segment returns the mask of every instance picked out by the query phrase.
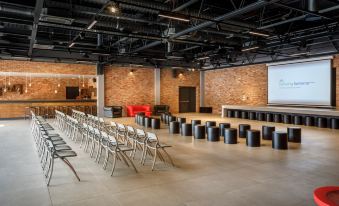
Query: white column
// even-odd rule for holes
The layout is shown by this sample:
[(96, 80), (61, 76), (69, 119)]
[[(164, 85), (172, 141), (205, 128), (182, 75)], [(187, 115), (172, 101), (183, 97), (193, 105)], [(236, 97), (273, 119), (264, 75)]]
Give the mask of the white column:
[(200, 71), (200, 107), (203, 107), (204, 105), (204, 104), (205, 96), (204, 98), (205, 92), (205, 73), (204, 71)]
[(154, 84), (155, 98), (155, 102), (156, 106), (158, 104), (160, 104), (160, 70), (159, 68), (155, 68), (154, 71)]
[(104, 103), (104, 76), (102, 73), (101, 75), (97, 75), (97, 116), (99, 117), (103, 117), (104, 115), (104, 109), (103, 111)]

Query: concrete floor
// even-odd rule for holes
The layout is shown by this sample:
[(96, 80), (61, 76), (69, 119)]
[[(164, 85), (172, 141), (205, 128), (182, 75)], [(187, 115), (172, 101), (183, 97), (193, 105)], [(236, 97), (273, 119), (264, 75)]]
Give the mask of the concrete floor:
[[(115, 177), (110, 177), (109, 169), (105, 171), (76, 144), (65, 137), (65, 139), (79, 155), (70, 159), (78, 172), (82, 182), (77, 181), (71, 172), (58, 160), (50, 187), (46, 186), (33, 140), (29, 128), (29, 121), (20, 120), (12, 121), (0, 121), (0, 205), (26, 205), (38, 206), (43, 205), (108, 205), (112, 206), (129, 205), (174, 205), (178, 206), (213, 205), (273, 205), (304, 206), (314, 205), (312, 194), (314, 188), (325, 185), (339, 185), (339, 130), (322, 129), (310, 127), (302, 127), (302, 144), (289, 144), (289, 150), (285, 151), (272, 150), (270, 141), (263, 141), (260, 148), (247, 148), (244, 139), (240, 139), (238, 145), (227, 145), (222, 142), (208, 142), (204, 140), (195, 140), (190, 137), (183, 137), (179, 135), (169, 135), (166, 126), (162, 125), (163, 129), (155, 131), (158, 135), (161, 141), (173, 145), (168, 150), (176, 164), (175, 168), (169, 167), (160, 162), (156, 165), (157, 170), (152, 172), (150, 162), (143, 167), (136, 161), (138, 174), (118, 161)], [(287, 125), (237, 119), (229, 119), (211, 115), (191, 114), (181, 114), (189, 119), (214, 120), (221, 122), (230, 122), (233, 128), (240, 123), (250, 123), (253, 128), (259, 129), (263, 125), (275, 125), (277, 130), (286, 130)], [(136, 126), (133, 118), (120, 118), (115, 121)]]

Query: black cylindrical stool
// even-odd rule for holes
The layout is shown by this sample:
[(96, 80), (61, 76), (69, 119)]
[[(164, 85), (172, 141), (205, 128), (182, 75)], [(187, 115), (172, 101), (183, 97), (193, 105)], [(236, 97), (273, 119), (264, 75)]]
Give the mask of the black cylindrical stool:
[(206, 121), (205, 123), (206, 131), (207, 134), (207, 128), (211, 126), (216, 126), (216, 122), (214, 121)]
[(275, 149), (284, 150), (288, 149), (288, 142), (287, 133), (285, 132), (275, 131), (273, 134), (272, 144), (272, 148)]
[(175, 116), (171, 116), (171, 114), (168, 118), (168, 124), (173, 121), (176, 121), (176, 117)]
[(192, 133), (193, 137), (195, 133), (195, 125), (200, 125), (201, 124), (201, 120), (191, 120), (192, 128)]
[(220, 134), (219, 129), (219, 127), (211, 126), (207, 128), (207, 137), (208, 141), (219, 141), (220, 139), (219, 132)]
[(234, 113), (234, 117), (236, 118), (240, 118), (241, 114), (241, 112), (237, 110), (235, 110)]
[(233, 111), (231, 110), (227, 110), (227, 117), (231, 118), (234, 117)]
[(166, 113), (161, 113), (161, 116), (160, 117), (162, 122), (166, 121), (165, 120)]
[(302, 120), (302, 116), (297, 116), (297, 115), (293, 117), (293, 124), (298, 125), (302, 125), (303, 124)]
[(266, 113), (266, 121), (269, 122), (273, 122), (273, 115), (270, 113)]
[(256, 120), (256, 112), (249, 112), (249, 119), (252, 120)]
[(168, 124), (169, 118), (170, 115), (169, 114), (165, 114), (164, 117), (164, 123), (168, 125), (169, 123)]
[(145, 117), (144, 126), (144, 127), (149, 128), (151, 127), (151, 122), (152, 118), (150, 117)]
[(173, 121), (169, 123), (169, 133), (172, 134), (179, 134), (179, 122), (175, 121)]
[(250, 125), (246, 124), (239, 124), (239, 138), (246, 138), (246, 134), (247, 130), (248, 130), (250, 129)]
[(177, 117), (177, 121), (181, 124), (184, 123), (186, 123), (186, 118), (181, 117)]
[(257, 120), (262, 121), (266, 121), (265, 114), (266, 113), (261, 113), (261, 112), (257, 114)]
[(188, 123), (182, 123), (181, 126), (181, 135), (184, 136), (192, 136), (192, 124)]
[(287, 129), (288, 141), (290, 142), (301, 143), (301, 128), (297, 127), (288, 127)]
[(307, 126), (314, 126), (314, 118), (310, 116), (306, 116), (305, 118), (304, 125)]
[(152, 118), (151, 121), (151, 125), (152, 129), (160, 129), (160, 119), (156, 118)]
[(194, 130), (194, 138), (197, 139), (205, 139), (205, 133), (206, 135), (205, 130), (205, 126), (203, 125), (195, 125), (194, 128), (195, 132)]
[(233, 128), (225, 128), (224, 131), (224, 143), (227, 144), (237, 144), (237, 129)]
[(139, 115), (139, 125), (144, 126), (145, 118), (147, 117)]
[(226, 128), (230, 128), (230, 123), (219, 123), (220, 136), (224, 136), (224, 129)]
[(262, 138), (265, 140), (272, 140), (273, 134), (274, 130), (275, 132), (275, 127), (273, 126), (264, 126), (266, 125), (262, 126)]
[(135, 116), (135, 123), (139, 123), (138, 122), (139, 115), (137, 113)]
[(326, 128), (327, 126), (327, 118), (322, 117), (318, 117), (317, 120), (317, 127), (322, 128)]
[(331, 121), (331, 129), (339, 129), (339, 120), (335, 118), (332, 118)]
[(241, 114), (241, 118), (244, 119), (248, 119), (248, 112), (246, 111), (242, 111)]
[(279, 114), (274, 114), (274, 122), (277, 123), (281, 123), (281, 115)]
[(260, 147), (260, 131), (258, 130), (247, 130), (246, 145), (250, 147)]
[(291, 122), (291, 115), (285, 114), (283, 114), (282, 117), (282, 122), (286, 124), (290, 124)]

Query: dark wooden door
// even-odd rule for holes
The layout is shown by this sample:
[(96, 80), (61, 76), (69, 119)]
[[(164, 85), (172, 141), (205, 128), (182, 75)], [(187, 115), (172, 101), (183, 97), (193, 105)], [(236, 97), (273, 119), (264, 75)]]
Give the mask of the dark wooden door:
[(194, 112), (196, 112), (196, 88), (194, 87), (179, 87), (179, 113)]

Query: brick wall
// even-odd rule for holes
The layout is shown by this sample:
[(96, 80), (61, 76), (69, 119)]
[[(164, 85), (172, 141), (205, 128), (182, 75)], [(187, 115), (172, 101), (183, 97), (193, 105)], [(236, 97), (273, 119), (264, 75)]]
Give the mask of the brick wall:
[(267, 101), (267, 70), (266, 65), (255, 65), (251, 66), (247, 66), (239, 67), (208, 71), (205, 72), (205, 106), (212, 106), (214, 113), (221, 114), (221, 106), (226, 104), (235, 105), (266, 105)]
[(105, 68), (105, 105), (124, 106), (124, 110), (127, 105), (154, 105), (155, 96), (154, 91), (154, 69), (148, 68), (131, 68), (135, 71), (132, 73), (129, 72), (132, 70), (125, 67), (119, 67), (111, 66)]
[[(26, 87), (26, 77), (6, 77), (7, 86), (10, 80), (11, 85), (18, 84), (23, 84), (23, 95), (16, 92), (7, 92), (0, 96), (0, 100), (26, 100), (41, 99), (45, 100), (52, 99), (59, 100), (66, 99), (66, 86), (79, 86), (79, 79), (77, 78), (73, 79), (69, 78), (57, 78), (57, 76), (54, 78), (31, 78), (32, 86), (30, 87), (28, 86), (29, 82), (29, 73), (42, 73), (65, 74), (96, 75), (96, 70), (94, 65), (71, 64), (55, 63), (37, 62), (23, 61), (1, 60), (0, 63), (0, 72), (23, 72), (28, 74), (27, 83), (27, 93), (25, 93)], [(5, 77), (0, 75), (0, 86), (4, 88)], [(92, 81), (88, 79), (84, 79), (85, 88), (88, 88), (88, 84)], [(80, 84), (81, 88), (83, 81), (81, 77)], [(60, 82), (60, 87), (57, 86)], [(57, 90), (57, 93), (54, 91)]]
[(182, 86), (189, 86), (196, 87), (196, 108), (197, 112), (199, 111), (200, 103), (200, 76), (199, 72), (192, 72), (186, 71), (181, 75), (175, 78), (172, 77), (172, 69), (161, 69), (161, 74), (160, 76), (161, 80), (160, 91), (161, 101), (160, 99), (161, 104), (165, 104), (170, 106), (170, 111), (173, 113), (178, 113), (179, 111), (179, 87)]

